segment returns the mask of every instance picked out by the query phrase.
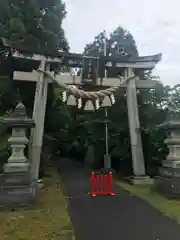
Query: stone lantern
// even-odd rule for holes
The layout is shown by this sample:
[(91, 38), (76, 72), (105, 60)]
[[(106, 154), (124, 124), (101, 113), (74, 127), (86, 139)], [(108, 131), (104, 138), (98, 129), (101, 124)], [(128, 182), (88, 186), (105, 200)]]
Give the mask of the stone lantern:
[(26, 110), (23, 104), (19, 103), (14, 111), (13, 115), (6, 117), (0, 118), (0, 122), (8, 127), (12, 127), (12, 136), (8, 139), (12, 152), (11, 156), (8, 158), (7, 162), (4, 166), (4, 172), (0, 176), (0, 205), (26, 205), (35, 200), (37, 185), (31, 178), (30, 168), (30, 164), (28, 160), (24, 154), (24, 150), (29, 140), (26, 137), (26, 127), (34, 127), (34, 122), (26, 116)]
[(157, 190), (163, 193), (169, 197), (172, 198), (180, 197), (180, 117), (176, 116), (178, 117), (171, 117), (164, 123), (158, 126), (160, 128), (166, 129), (165, 130), (167, 134), (167, 138), (165, 139), (165, 143), (166, 143), (169, 150), (169, 153), (165, 160), (163, 161), (162, 165), (159, 170), (159, 176), (155, 178), (155, 186)]

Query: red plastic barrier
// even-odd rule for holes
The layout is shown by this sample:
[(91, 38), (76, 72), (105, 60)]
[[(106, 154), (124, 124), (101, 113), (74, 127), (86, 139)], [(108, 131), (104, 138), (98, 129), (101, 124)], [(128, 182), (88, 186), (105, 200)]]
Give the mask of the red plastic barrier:
[(92, 172), (91, 177), (91, 192), (88, 193), (88, 194), (93, 196), (102, 195), (109, 195), (113, 196), (116, 194), (113, 191), (113, 187), (112, 172), (110, 172), (106, 174), (102, 174), (95, 176), (95, 174), (96, 173)]

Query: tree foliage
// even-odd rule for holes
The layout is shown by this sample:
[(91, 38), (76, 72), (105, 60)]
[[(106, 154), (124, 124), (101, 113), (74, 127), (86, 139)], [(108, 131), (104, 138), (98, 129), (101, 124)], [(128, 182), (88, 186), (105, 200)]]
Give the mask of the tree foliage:
[[(105, 48), (106, 50), (106, 56), (120, 57), (125, 61), (128, 59), (137, 57), (138, 55), (138, 51), (136, 43), (131, 33), (125, 29), (120, 26), (118, 26), (113, 32), (112, 31), (108, 37), (108, 34), (107, 36), (105, 31), (100, 32), (94, 39), (93, 42), (87, 44), (84, 49), (84, 55), (99, 56), (104, 56), (105, 54)], [(124, 69), (117, 69), (114, 67), (115, 68), (107, 69), (107, 76), (111, 78), (112, 77), (117, 77), (118, 75), (122, 75), (124, 71)], [(146, 74), (141, 70), (136, 70), (136, 74), (142, 78), (144, 78), (144, 74)], [(101, 68), (100, 71), (99, 76), (104, 76), (104, 72), (102, 72)]]
[(60, 0), (45, 1), (39, 0), (2, 0), (0, 3), (0, 37), (4, 37), (14, 41), (20, 42), (24, 44), (32, 50), (37, 50), (48, 51), (54, 52), (59, 50), (68, 51), (68, 44), (64, 32), (62, 28), (62, 22), (66, 15), (65, 4)]
[(106, 43), (107, 52), (107, 56), (117, 56), (121, 54), (123, 56), (127, 58), (133, 57), (138, 55), (137, 47), (134, 39), (130, 32), (124, 29), (120, 26), (118, 26), (108, 37), (105, 32), (105, 31), (100, 32), (97, 36), (96, 35), (93, 42), (86, 45), (84, 50), (84, 54), (86, 55), (99, 56), (104, 56), (104, 47)]
[[(31, 51), (41, 51), (56, 52), (60, 50), (68, 51), (69, 47), (62, 26), (62, 22), (66, 15), (65, 4), (60, 0), (55, 0), (49, 1), (43, 0), (28, 0), (24, 1), (20, 0), (2, 0), (0, 3), (0, 37), (4, 37), (13, 41), (20, 43)], [(18, 95), (20, 95), (21, 99), (27, 107), (29, 114), (32, 114), (32, 110), (34, 94), (35, 90), (35, 83), (12, 83), (12, 75), (13, 69), (18, 67), (18, 69), (25, 68), (29, 69), (33, 68), (37, 68), (39, 66), (32, 66), (30, 62), (25, 62), (23, 66), (19, 66), (19, 63), (16, 63), (11, 60), (11, 55), (8, 56), (6, 51), (1, 48), (0, 59), (1, 57), (0, 66), (0, 75), (3, 76), (8, 77), (4, 86), (8, 84), (8, 88), (5, 92), (2, 87), (3, 94), (3, 98), (8, 100), (9, 95), (16, 98), (12, 102), (16, 103), (19, 99)], [(51, 96), (51, 101), (52, 103), (53, 93), (52, 95), (53, 89), (50, 85), (48, 93), (48, 98), (50, 101), (50, 94)], [(3, 85), (4, 81), (1, 81), (1, 85)], [(28, 92), (25, 90), (29, 89)]]

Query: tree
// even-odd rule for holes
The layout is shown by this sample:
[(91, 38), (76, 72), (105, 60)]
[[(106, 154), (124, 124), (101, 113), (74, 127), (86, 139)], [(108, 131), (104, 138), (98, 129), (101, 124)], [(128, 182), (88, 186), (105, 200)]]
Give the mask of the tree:
[(0, 3), (0, 37), (4, 37), (14, 41), (19, 42), (27, 47), (32, 50), (50, 51), (53, 52), (60, 50), (67, 51), (69, 47), (62, 28), (62, 22), (66, 15), (65, 4), (60, 0), (55, 0), (49, 1), (45, 0), (28, 0), (24, 1), (20, 0), (2, 0)]
[[(27, 48), (31, 51), (43, 51), (56, 52), (60, 50), (66, 51), (69, 49), (67, 41), (64, 34), (64, 30), (62, 28), (62, 22), (66, 15), (65, 4), (60, 0), (44, 1), (46, 0), (28, 0), (24, 1), (20, 0), (2, 0), (0, 3), (0, 37), (4, 37), (11, 40), (19, 43)], [(10, 83), (11, 87), (14, 91), (19, 90), (21, 96), (21, 100), (25, 103), (28, 112), (32, 111), (32, 106), (35, 88), (35, 83), (13, 83), (15, 84)], [(1, 47), (1, 53), (0, 74), (2, 76), (8, 76), (11, 81), (12, 75), (13, 67), (16, 67), (16, 63), (10, 60), (11, 56), (6, 57), (6, 51)], [(23, 68), (31, 68), (31, 64), (29, 63), (23, 64)], [(29, 90), (27, 94), (26, 88), (28, 84)]]
[[(59, 50), (68, 51), (69, 47), (62, 28), (62, 22), (66, 15), (65, 4), (60, 0), (54, 0), (50, 1), (44, 0), (28, 0), (24, 1), (20, 0), (2, 0), (0, 3), (0, 37), (4, 37), (16, 42), (25, 47), (31, 51), (40, 51), (42, 52), (47, 51), (52, 53), (54, 52), (58, 52)], [(35, 83), (10, 83), (11, 87), (14, 91), (18, 90), (21, 96), (21, 100), (24, 101), (26, 107), (29, 113), (32, 112), (32, 106), (35, 89)], [(11, 58), (11, 54), (8, 58), (6, 55), (7, 54), (2, 47), (1, 55), (0, 72), (0, 76), (8, 76), (11, 82), (13, 68), (17, 66), (16, 62), (12, 63)], [(34, 66), (32, 67), (30, 62), (23, 64), (22, 68), (34, 68), (39, 66)], [(53, 90), (51, 86), (48, 92), (50, 93), (53, 99)], [(28, 94), (26, 90), (28, 84)], [(18, 62), (18, 68), (20, 68), (19, 63)]]
[(93, 42), (86, 45), (84, 50), (84, 54), (87, 55), (100, 56), (104, 56), (104, 47), (106, 42), (107, 54), (107, 56), (110, 56), (121, 55), (127, 58), (133, 57), (138, 55), (137, 47), (134, 39), (131, 33), (119, 26), (110, 34), (109, 38), (108, 35), (107, 37), (105, 31), (101, 32), (95, 37)]
[[(84, 55), (100, 56), (104, 56), (105, 52), (104, 52), (106, 48), (106, 56), (115, 56), (113, 57), (120, 56), (126, 60), (132, 57), (137, 57), (138, 53), (137, 47), (134, 39), (130, 32), (124, 29), (120, 26), (119, 26), (108, 36), (106, 36), (106, 32), (104, 31), (100, 32), (97, 36), (96, 35), (93, 42), (86, 45), (84, 49)], [(123, 73), (123, 69), (119, 69), (113, 68), (111, 66), (111, 69), (107, 69), (107, 76), (110, 77), (114, 77)], [(104, 76), (104, 69), (100, 68), (99, 75), (102, 79)]]

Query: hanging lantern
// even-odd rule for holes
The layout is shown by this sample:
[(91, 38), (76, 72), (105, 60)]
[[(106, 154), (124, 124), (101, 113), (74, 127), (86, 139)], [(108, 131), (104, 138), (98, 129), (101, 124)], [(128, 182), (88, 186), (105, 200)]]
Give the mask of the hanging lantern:
[(101, 107), (108, 107), (112, 106), (111, 101), (109, 96), (105, 96), (102, 103)]
[(62, 101), (65, 102), (67, 101), (67, 92), (65, 90), (62, 94)]
[(99, 99), (97, 99), (95, 100), (95, 104), (97, 111), (100, 107), (100, 103)]
[(78, 108), (81, 108), (82, 106), (82, 98), (80, 98), (77, 100), (77, 104)]
[(84, 110), (87, 111), (94, 111), (94, 109), (95, 111), (94, 106), (91, 100), (88, 100), (85, 104)]
[(110, 97), (110, 99), (113, 105), (115, 103), (115, 99), (114, 94), (111, 94)]
[(72, 106), (76, 106), (76, 99), (73, 95), (69, 95), (67, 102), (67, 105)]

